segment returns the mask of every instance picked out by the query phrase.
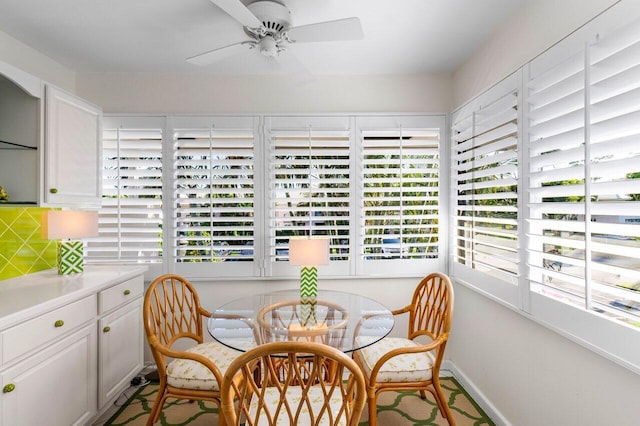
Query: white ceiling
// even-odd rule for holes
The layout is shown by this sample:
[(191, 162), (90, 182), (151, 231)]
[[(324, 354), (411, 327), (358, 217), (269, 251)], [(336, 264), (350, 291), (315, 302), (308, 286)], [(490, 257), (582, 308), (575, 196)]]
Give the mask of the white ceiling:
[(356, 16), (361, 19), (365, 38), (358, 41), (298, 44), (283, 53), (276, 64), (252, 50), (205, 67), (200, 67), (186, 63), (185, 58), (247, 39), (240, 24), (208, 0), (0, 0), (0, 30), (43, 53), (71, 69), (80, 72), (191, 72), (259, 74), (274, 74), (301, 63), (314, 74), (395, 74), (444, 73), (456, 70), (480, 44), (526, 0), (282, 0), (291, 11), (294, 26)]

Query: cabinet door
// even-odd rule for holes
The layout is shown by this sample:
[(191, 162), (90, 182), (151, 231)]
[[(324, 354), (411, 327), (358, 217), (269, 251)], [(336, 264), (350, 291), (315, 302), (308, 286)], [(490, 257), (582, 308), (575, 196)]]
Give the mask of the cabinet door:
[(29, 358), (2, 372), (0, 376), (3, 391), (0, 395), (0, 426), (65, 426), (86, 424), (96, 412), (96, 332), (94, 323), (77, 332)]
[(127, 388), (132, 378), (143, 369), (143, 338), (142, 298), (127, 305), (102, 318), (99, 322), (99, 359), (98, 388), (98, 405), (100, 409)]
[(45, 123), (44, 158), (44, 200), (46, 204), (58, 206), (99, 207), (101, 192), (101, 129), (102, 113), (99, 108), (62, 90), (47, 85), (45, 99)]

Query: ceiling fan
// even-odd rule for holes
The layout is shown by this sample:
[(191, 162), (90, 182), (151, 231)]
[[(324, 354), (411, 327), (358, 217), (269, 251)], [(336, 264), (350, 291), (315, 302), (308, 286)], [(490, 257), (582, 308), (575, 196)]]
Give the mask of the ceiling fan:
[(237, 43), (214, 49), (186, 59), (188, 63), (204, 66), (214, 62), (243, 52), (249, 49), (255, 49), (267, 58), (277, 58), (280, 53), (288, 49), (290, 45), (300, 43), (351, 40), (358, 40), (363, 38), (363, 32), (359, 18), (355, 17), (292, 27), (291, 11), (280, 1), (272, 0), (258, 0), (245, 6), (240, 0), (210, 0), (215, 4), (240, 23), (249, 39)]

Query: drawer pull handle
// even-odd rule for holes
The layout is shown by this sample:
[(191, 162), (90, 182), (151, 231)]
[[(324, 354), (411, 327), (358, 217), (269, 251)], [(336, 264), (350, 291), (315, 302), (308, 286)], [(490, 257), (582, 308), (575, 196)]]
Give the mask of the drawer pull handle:
[(103, 329), (104, 334), (105, 333), (108, 333), (110, 331), (110, 327), (109, 326), (105, 326)]
[(3, 389), (3, 393), (7, 393), (12, 392), (15, 388), (15, 384), (11, 383), (6, 385), (5, 385)]
[(124, 290), (124, 295), (129, 295), (131, 293), (129, 289), (125, 289), (127, 290)]
[(62, 320), (57, 320), (56, 322), (55, 320), (54, 326), (57, 328), (62, 327), (64, 325), (64, 321)]
[(52, 188), (48, 191), (52, 194), (56, 194), (58, 192), (57, 188)]

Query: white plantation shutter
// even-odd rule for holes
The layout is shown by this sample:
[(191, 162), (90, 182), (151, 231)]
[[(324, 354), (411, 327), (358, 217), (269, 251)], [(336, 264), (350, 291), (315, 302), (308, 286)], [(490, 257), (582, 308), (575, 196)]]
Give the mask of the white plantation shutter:
[(269, 151), (268, 236), (269, 259), (273, 270), (277, 273), (288, 270), (288, 245), (290, 236), (311, 235), (329, 236), (331, 270), (348, 271), (348, 264), (342, 268), (336, 264), (345, 263), (351, 258), (352, 233), (351, 228), (353, 206), (351, 200), (351, 136), (349, 117), (276, 117), (266, 118), (265, 131)]
[(361, 133), (362, 203), (361, 207), (364, 218), (363, 231), (364, 238), (361, 254), (364, 258), (371, 260), (390, 258), (438, 258), (438, 208), (439, 186), (439, 155), (440, 129), (400, 129), (363, 129)]
[(637, 324), (640, 319), (640, 187), (640, 105), (637, 100), (640, 94), (640, 23), (636, 22), (612, 33), (604, 34), (567, 59), (533, 73), (528, 85), (531, 93), (528, 102), (532, 111), (530, 124), (531, 130), (531, 279), (537, 291)]
[(497, 88), (494, 93), (488, 93), (483, 101), (454, 115), (451, 134), (452, 142), (452, 177), (454, 189), (455, 235), (454, 260), (459, 264), (515, 285), (519, 271), (518, 247), (518, 90), (511, 84), (504, 90)]
[(441, 177), (440, 154), (443, 121), (436, 117), (418, 116), (400, 117), (357, 117), (358, 137), (358, 194), (360, 218), (359, 225), (360, 238), (358, 262), (358, 270), (369, 273), (382, 273), (397, 262), (403, 273), (417, 273), (433, 266), (426, 266), (425, 260), (440, 262), (440, 181)]
[(162, 235), (162, 210), (163, 206), (162, 191), (162, 146), (164, 119), (156, 117), (140, 117), (132, 119), (119, 117), (105, 117), (103, 127), (103, 186), (102, 207), (99, 211), (99, 237), (87, 240), (86, 256), (89, 262), (111, 261), (128, 262), (161, 262), (163, 254)]
[(254, 117), (203, 117), (199, 118), (175, 118), (172, 122), (174, 155), (173, 162), (173, 188), (174, 258), (176, 270), (200, 276), (211, 273), (212, 263), (221, 275), (252, 275), (247, 272), (246, 262), (254, 262), (256, 257), (255, 244), (255, 188), (254, 184), (255, 144), (258, 119)]
[[(585, 130), (584, 126), (585, 106), (585, 51), (579, 51), (529, 80), (527, 101), (529, 113), (530, 145), (529, 153), (530, 179), (529, 260), (530, 280), (540, 283), (549, 283), (555, 288), (554, 294), (567, 297), (576, 296), (584, 300), (585, 248), (585, 188), (584, 184), (585, 170)], [(572, 255), (566, 259), (561, 258), (568, 253)]]

